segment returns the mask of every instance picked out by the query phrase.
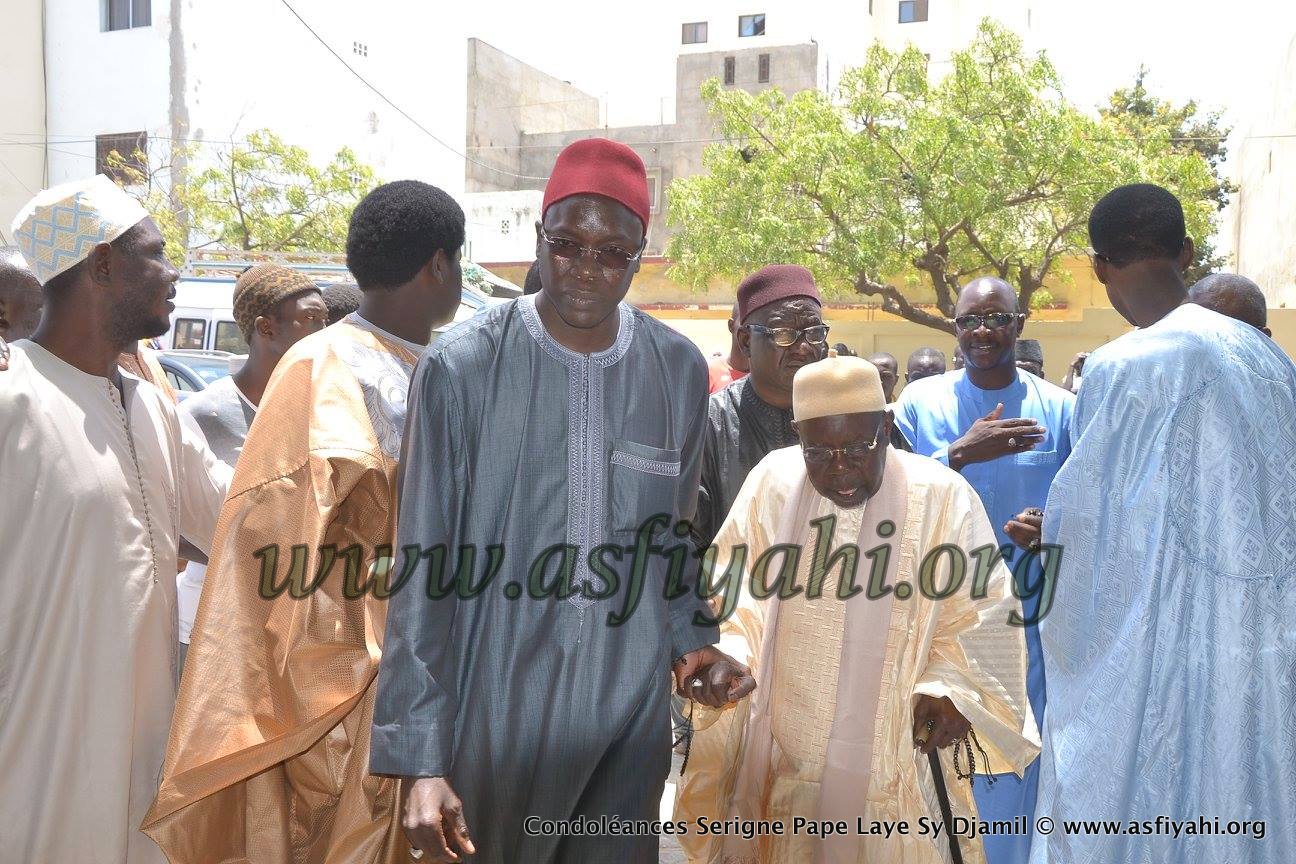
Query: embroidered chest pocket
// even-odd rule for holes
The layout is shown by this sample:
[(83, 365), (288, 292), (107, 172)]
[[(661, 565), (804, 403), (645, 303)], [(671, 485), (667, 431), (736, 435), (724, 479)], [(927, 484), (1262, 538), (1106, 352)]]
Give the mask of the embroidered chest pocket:
[(653, 447), (618, 438), (613, 444), (610, 460), (610, 527), (617, 532), (637, 532), (645, 522), (660, 514), (665, 514), (668, 520), (665, 525), (654, 526), (654, 534), (660, 533), (674, 522), (681, 468), (681, 455), (679, 450)]

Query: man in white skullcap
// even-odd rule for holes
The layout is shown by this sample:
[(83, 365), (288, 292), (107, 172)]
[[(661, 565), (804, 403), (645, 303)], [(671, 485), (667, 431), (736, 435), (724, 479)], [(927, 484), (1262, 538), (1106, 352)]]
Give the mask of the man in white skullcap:
[[(892, 422), (876, 367), (861, 358), (830, 355), (797, 371), (793, 384), (793, 413), (800, 444), (773, 451), (751, 471), (715, 541), (719, 550), (713, 583), (723, 589), (721, 650), (750, 665), (758, 683), (755, 694), (719, 711), (694, 705), (695, 736), (676, 802), (676, 819), (745, 819), (782, 821), (783, 836), (682, 836), (690, 860), (748, 864), (879, 861), (924, 864), (950, 860), (950, 838), (929, 828), (943, 821), (927, 753), (938, 747), (953, 816), (976, 818), (968, 771), (1021, 771), (1038, 753), (1038, 736), (1025, 693), (1026, 648), (1020, 627), (1009, 626), (1010, 614), (1021, 615), (1004, 565), (991, 557), (996, 538), (977, 496), (965, 480), (938, 462), (889, 447)], [(825, 838), (793, 827), (795, 817), (848, 823), (847, 833)], [(963, 862), (985, 861), (980, 837), (957, 837)], [(908, 834), (867, 834), (874, 820), (909, 823)]]
[(9, 370), (0, 376), (0, 468), (5, 494), (0, 497), (0, 593), (0, 707), (0, 834), (5, 861), (164, 862), (164, 856), (138, 828), (157, 790), (177, 684), (176, 558), (180, 536), (207, 550), (229, 479), (229, 469), (212, 456), (200, 431), (152, 386), (117, 368), (117, 356), (128, 344), (166, 332), (177, 272), (166, 260), (163, 237), (140, 205), (102, 175), (42, 191), (21, 210), (12, 231), (45, 296), (44, 315), (34, 335), (10, 344)]

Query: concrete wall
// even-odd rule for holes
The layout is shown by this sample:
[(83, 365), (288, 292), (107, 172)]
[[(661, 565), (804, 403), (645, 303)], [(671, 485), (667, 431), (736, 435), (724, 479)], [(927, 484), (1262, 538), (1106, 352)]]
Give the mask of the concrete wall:
[(48, 151), (48, 182), (53, 185), (88, 176), (95, 171), (95, 135), (147, 131), (152, 139), (169, 138), (170, 61), (169, 56), (170, 12), (165, 0), (153, 0), (150, 26), (110, 32), (101, 32), (101, 3), (96, 0), (46, 0), (45, 40), (48, 132), (51, 140)]
[[(679, 46), (681, 54), (761, 47), (765, 45), (814, 42), (818, 45), (817, 78), (821, 88), (831, 92), (837, 87), (842, 70), (863, 63), (869, 48), (877, 39), (898, 50), (911, 41), (919, 50), (930, 55), (932, 76), (939, 77), (949, 72), (949, 53), (968, 44), (982, 17), (994, 17), (1025, 37), (1029, 48), (1031, 41), (1033, 0), (930, 0), (928, 22), (899, 24), (899, 0), (857, 0), (841, 3), (816, 3), (803, 0), (767, 0), (755, 4), (725, 0), (694, 0), (681, 6), (677, 14), (681, 23), (705, 21), (709, 24), (707, 44)], [(765, 36), (738, 38), (738, 16), (762, 11), (766, 16)]]
[[(823, 315), (830, 326), (829, 342), (844, 342), (864, 356), (883, 350), (897, 357), (902, 371), (908, 355), (918, 347), (934, 347), (950, 356), (956, 342), (952, 336), (871, 310), (834, 308), (830, 306)], [(1061, 382), (1074, 355), (1080, 351), (1090, 351), (1132, 329), (1113, 309), (1086, 309), (1077, 320), (1030, 320), (1023, 335), (1040, 341), (1044, 353), (1046, 378), (1055, 383)], [(729, 336), (726, 325), (729, 308), (725, 306), (704, 311), (654, 310), (652, 314), (690, 338), (706, 356), (728, 352)], [(1269, 322), (1279, 346), (1291, 357), (1296, 357), (1296, 309), (1271, 309)]]
[(540, 215), (542, 192), (538, 190), (466, 193), (461, 199), (467, 222), (467, 246), (464, 256), (476, 262), (512, 261), (529, 263), (535, 258), (536, 236), (534, 226)]
[[(753, 39), (742, 39), (743, 46), (737, 50), (681, 53), (677, 59), (677, 126), (698, 133), (698, 137), (711, 137), (713, 124), (706, 105), (700, 97), (700, 87), (711, 78), (723, 79), (725, 58), (735, 58), (736, 73), (734, 86), (752, 93), (775, 87), (790, 95), (820, 87), (818, 46), (813, 43), (789, 45), (765, 45), (747, 46)], [(758, 79), (759, 57), (766, 54), (770, 56), (770, 82), (761, 84)]]
[[(466, 166), (466, 191), (477, 192), (539, 187), (519, 176), (535, 172), (521, 170), (523, 135), (558, 132), (571, 129), (592, 129), (598, 127), (600, 108), (598, 99), (565, 82), (548, 75), (478, 39), (467, 40), (467, 92), (466, 153), (472, 159)], [(548, 177), (548, 168), (534, 176)]]
[[(660, 125), (605, 128), (590, 126), (531, 132), (517, 106), (527, 102), (522, 92), (570, 97), (577, 113), (593, 110), (597, 116), (597, 101), (566, 85), (479, 40), (470, 40), (468, 138), (475, 143), (468, 155), (490, 167), (469, 163), (466, 168), (468, 191), (542, 189), (559, 152), (572, 141), (599, 136), (627, 143), (643, 158), (653, 194), (653, 213), (649, 228), (648, 255), (660, 255), (669, 237), (667, 189), (674, 178), (701, 173), (703, 149), (717, 136), (698, 92), (705, 79), (723, 76), (724, 58), (732, 55), (737, 61), (735, 85), (753, 92), (774, 86), (791, 93), (816, 87), (817, 46), (813, 44), (751, 48), (739, 51), (682, 54), (677, 60), (679, 123)], [(770, 54), (770, 83), (757, 82), (760, 54)], [(537, 125), (562, 123), (562, 109), (537, 114)], [(531, 255), (519, 244), (518, 251), (480, 260), (517, 260), (516, 256)]]
[(1283, 71), (1276, 83), (1273, 110), (1267, 118), (1253, 127), (1249, 136), (1243, 140), (1237, 154), (1237, 179), (1239, 190), (1234, 199), (1234, 240), (1236, 252), (1236, 270), (1257, 282), (1265, 292), (1270, 305), (1296, 307), (1296, 37), (1288, 48)]
[(42, 46), (42, 0), (7, 0), (0, 37), (0, 81), (7, 82), (0, 89), (0, 114), (5, 125), (0, 134), (0, 244), (10, 245), (13, 241), (10, 231), (11, 221), (21, 207), (45, 184), (45, 81)]

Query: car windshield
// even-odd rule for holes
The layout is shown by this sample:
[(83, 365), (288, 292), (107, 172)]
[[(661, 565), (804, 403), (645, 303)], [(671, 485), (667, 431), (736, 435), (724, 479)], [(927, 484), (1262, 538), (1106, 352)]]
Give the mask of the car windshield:
[(186, 357), (179, 360), (202, 379), (206, 386), (230, 374), (229, 363), (225, 358), (202, 358)]

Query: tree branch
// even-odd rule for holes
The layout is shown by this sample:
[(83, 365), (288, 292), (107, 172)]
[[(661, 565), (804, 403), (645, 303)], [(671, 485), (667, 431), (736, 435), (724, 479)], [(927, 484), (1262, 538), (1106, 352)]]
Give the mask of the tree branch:
[(855, 289), (860, 295), (881, 297), (883, 311), (900, 316), (909, 321), (943, 331), (953, 335), (955, 331), (952, 321), (943, 316), (933, 314), (912, 304), (896, 287), (874, 281), (864, 274), (858, 274), (855, 283)]

